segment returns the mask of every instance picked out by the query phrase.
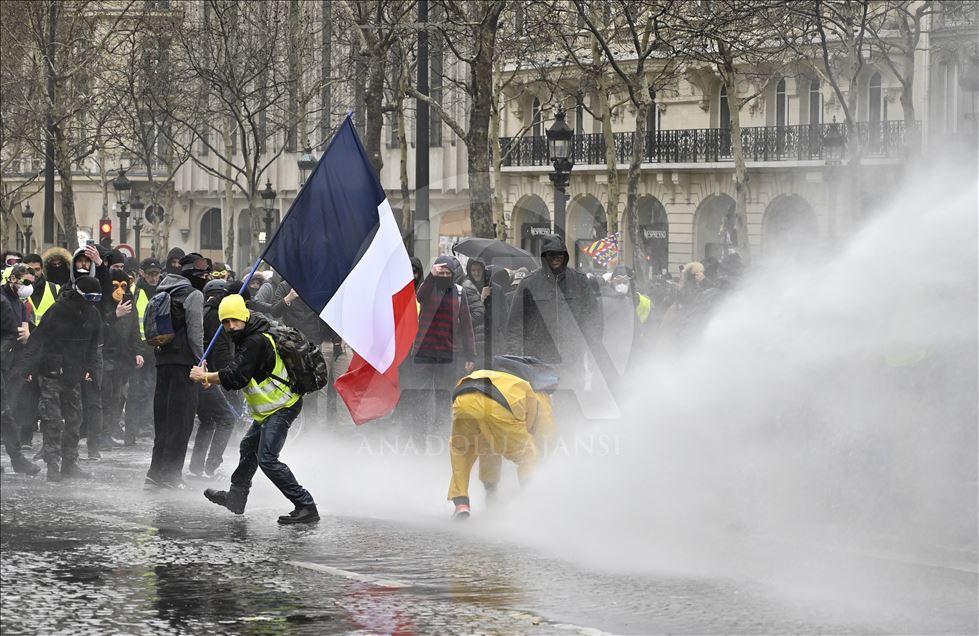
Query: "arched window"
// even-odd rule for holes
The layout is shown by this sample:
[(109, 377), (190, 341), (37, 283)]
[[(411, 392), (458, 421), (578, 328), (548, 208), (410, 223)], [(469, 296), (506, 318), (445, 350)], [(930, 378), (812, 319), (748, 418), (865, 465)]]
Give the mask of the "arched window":
[(730, 120), (730, 113), (726, 86), (722, 84), (719, 93), (719, 106), (718, 110), (719, 116), (719, 128), (728, 129), (731, 127)]
[(200, 248), (205, 250), (210, 249), (222, 250), (221, 215), (221, 210), (218, 208), (210, 208), (202, 215), (200, 223)]
[(784, 78), (781, 78), (776, 87), (775, 96), (776, 107), (775, 120), (776, 126), (783, 127), (787, 125), (787, 119), (788, 103), (786, 89), (786, 83)]
[(869, 80), (868, 89), (868, 109), (869, 115), (868, 120), (873, 123), (878, 123), (887, 119), (886, 110), (886, 105), (884, 101), (883, 96), (880, 73), (874, 73)]
[(815, 79), (810, 82), (809, 89), (809, 121), (810, 125), (818, 125), (822, 123), (823, 115), (822, 116), (823, 104), (820, 81), (821, 80)]
[(538, 138), (543, 137), (543, 126), (541, 114), (541, 103), (539, 99), (535, 97), (532, 106), (532, 131), (533, 137)]

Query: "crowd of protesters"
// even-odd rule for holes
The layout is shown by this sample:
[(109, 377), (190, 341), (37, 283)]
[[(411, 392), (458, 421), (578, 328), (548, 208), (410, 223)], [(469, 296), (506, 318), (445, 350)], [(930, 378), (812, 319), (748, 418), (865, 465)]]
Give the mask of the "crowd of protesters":
[[(227, 265), (174, 247), (162, 261), (152, 257), (139, 262), (110, 247), (89, 243), (71, 253), (57, 246), (37, 255), (5, 251), (2, 291), (2, 438), (14, 472), (35, 475), (45, 468), (47, 481), (92, 478), (90, 465), (108, 452), (151, 438), (152, 451), (144, 485), (148, 489), (186, 489), (185, 472), (204, 479), (221, 479), (227, 447), (246, 410), (257, 411), (248, 396), (258, 393), (278, 362), (277, 352), (264, 346), (263, 325), (277, 322), (295, 328), (324, 353), (331, 366), (331, 383), (341, 371), (346, 352), (341, 340), (274, 271), (261, 271), (245, 285)], [(630, 268), (617, 264), (600, 273), (583, 274), (572, 267), (563, 239), (553, 234), (544, 240), (538, 269), (510, 269), (472, 257), (463, 264), (453, 255), (438, 256), (427, 274), (420, 260), (412, 258), (420, 326), (412, 352), (400, 369), (402, 398), (392, 418), (412, 436), (448, 435), (454, 403), (477, 403), (458, 387), (474, 387), (492, 397), (492, 383), (517, 388), (512, 376), (530, 363), (547, 365), (567, 391), (581, 390), (595, 372), (621, 378), (632, 365), (666, 347), (675, 347), (696, 333), (720, 297), (741, 277), (742, 267), (736, 253), (683, 266), (679, 279), (636, 277)], [(240, 514), (252, 475), (259, 466), (297, 506), (291, 518), (318, 519), (312, 499), (277, 457), (288, 427), (303, 406), (301, 396), (282, 409), (292, 412), (277, 438), (263, 429), (250, 429), (241, 443), (241, 461), (230, 492), (209, 490), (208, 498)], [(168, 294), (177, 335), (157, 347), (148, 343), (143, 321), (152, 299), (161, 291)], [(321, 423), (330, 418), (329, 395), (307, 395), (303, 421)], [(480, 463), (480, 478), (490, 492), (499, 478), (499, 461), (486, 452)], [(468, 498), (460, 472), (454, 479), (452, 499), (468, 512)], [(453, 449), (467, 474), (476, 458), (471, 449)], [(520, 386), (522, 399), (544, 404), (537, 387)], [(226, 327), (205, 357), (205, 350), (223, 323)], [(508, 370), (498, 368), (500, 356), (510, 356)]]

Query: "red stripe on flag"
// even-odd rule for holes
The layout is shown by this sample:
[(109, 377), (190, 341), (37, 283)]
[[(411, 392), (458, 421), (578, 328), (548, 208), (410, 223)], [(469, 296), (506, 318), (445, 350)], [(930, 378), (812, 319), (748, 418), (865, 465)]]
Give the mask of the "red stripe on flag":
[(411, 351), (418, 329), (418, 315), (413, 280), (392, 297), (395, 322), (396, 352), (394, 361), (385, 373), (380, 373), (360, 356), (355, 354), (346, 373), (336, 379), (335, 386), (338, 393), (346, 405), (355, 423), (359, 425), (371, 420), (386, 416), (396, 407), (400, 397), (400, 386), (398, 374), (398, 368)]

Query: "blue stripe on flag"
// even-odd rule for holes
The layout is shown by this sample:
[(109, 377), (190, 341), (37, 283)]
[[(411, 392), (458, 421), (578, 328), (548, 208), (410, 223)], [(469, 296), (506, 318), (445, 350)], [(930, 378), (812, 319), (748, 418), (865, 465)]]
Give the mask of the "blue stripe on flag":
[(349, 117), (339, 129), (267, 247), (263, 258), (291, 285), (315, 313), (319, 314), (336, 292), (373, 239), (379, 225), (378, 205), (386, 198), (375, 171)]

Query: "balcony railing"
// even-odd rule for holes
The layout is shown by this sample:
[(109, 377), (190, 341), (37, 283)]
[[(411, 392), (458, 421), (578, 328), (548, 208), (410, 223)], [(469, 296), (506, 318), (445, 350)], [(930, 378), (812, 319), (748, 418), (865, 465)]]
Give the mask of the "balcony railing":
[[(745, 160), (754, 162), (823, 160), (823, 142), (832, 124), (747, 127), (740, 129)], [(697, 163), (733, 161), (731, 130), (724, 128), (659, 130), (647, 134), (642, 162), (647, 163)], [(903, 121), (859, 122), (855, 131), (861, 142), (864, 157), (900, 157), (913, 137), (917, 124), (910, 131)], [(546, 138), (542, 137), (500, 138), (505, 166), (549, 166)], [(579, 165), (604, 165), (606, 161), (605, 135), (601, 133), (576, 135), (573, 142), (575, 163)], [(616, 164), (629, 163), (632, 158), (635, 133), (623, 132), (612, 134)], [(839, 124), (840, 132), (846, 140), (854, 134), (843, 124)]]

